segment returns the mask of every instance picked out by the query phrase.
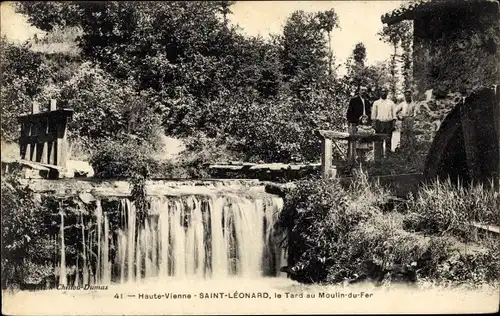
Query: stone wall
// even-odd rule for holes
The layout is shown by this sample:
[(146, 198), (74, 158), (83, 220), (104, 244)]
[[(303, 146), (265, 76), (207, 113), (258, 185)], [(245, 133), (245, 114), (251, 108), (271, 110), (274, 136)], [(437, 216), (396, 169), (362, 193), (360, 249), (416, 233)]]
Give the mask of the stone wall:
[(500, 62), (500, 35), (498, 2), (487, 2), (483, 3), (469, 4), (443, 11), (431, 11), (415, 19), (414, 26), (413, 68), (415, 84), (421, 97), (426, 90), (433, 89), (436, 94), (459, 90), (463, 85), (469, 92), (484, 87), (489, 87), (499, 83), (500, 72), (499, 68)]

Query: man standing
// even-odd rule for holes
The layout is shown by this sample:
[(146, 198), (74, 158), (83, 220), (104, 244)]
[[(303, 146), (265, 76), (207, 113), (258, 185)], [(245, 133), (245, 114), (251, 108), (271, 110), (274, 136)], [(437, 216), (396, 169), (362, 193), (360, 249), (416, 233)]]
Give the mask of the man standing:
[(369, 119), (371, 115), (371, 104), (368, 99), (367, 90), (366, 86), (360, 86), (358, 95), (350, 100), (348, 107), (347, 114), (346, 113), (347, 120), (351, 128), (355, 127), (359, 124), (360, 118), (364, 115), (368, 116)]
[(412, 126), (411, 118), (415, 116), (415, 105), (412, 99), (412, 93), (409, 89), (404, 92), (404, 101), (400, 103), (396, 106), (394, 110), (395, 124), (394, 129), (391, 140), (391, 150), (394, 151), (400, 146), (403, 130), (407, 131), (411, 124)]
[(406, 90), (404, 93), (404, 101), (399, 104), (396, 108), (395, 112), (397, 120), (403, 120), (406, 118), (415, 116), (416, 109), (415, 104), (412, 99), (412, 94), (411, 90)]
[(372, 121), (374, 125), (374, 128), (377, 133), (388, 134), (392, 136), (392, 132), (394, 127), (395, 116), (394, 113), (395, 107), (395, 103), (391, 100), (387, 98), (388, 92), (387, 88), (382, 88), (381, 93), (380, 99), (374, 102), (372, 107), (371, 116)]

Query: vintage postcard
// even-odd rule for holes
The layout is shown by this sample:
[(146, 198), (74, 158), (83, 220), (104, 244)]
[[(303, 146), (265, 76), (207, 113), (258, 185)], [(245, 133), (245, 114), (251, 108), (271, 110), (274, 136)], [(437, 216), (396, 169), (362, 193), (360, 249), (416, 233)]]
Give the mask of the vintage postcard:
[(2, 312), (7, 315), (99, 315), (330, 314), (495, 313), (500, 306), (500, 87), (500, 4), (498, 0), (420, 0), (412, 1), (16, 1), (1, 3), (1, 104)]

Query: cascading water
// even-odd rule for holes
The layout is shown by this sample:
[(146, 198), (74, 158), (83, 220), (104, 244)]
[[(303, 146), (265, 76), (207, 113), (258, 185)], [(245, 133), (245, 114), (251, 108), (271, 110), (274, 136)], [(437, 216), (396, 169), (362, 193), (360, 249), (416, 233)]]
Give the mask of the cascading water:
[[(244, 198), (237, 194), (222, 195), (188, 195), (172, 197), (162, 196), (150, 196), (150, 210), (142, 223), (137, 220), (135, 204), (126, 198), (121, 199), (117, 211), (103, 210), (101, 201), (97, 200), (92, 216), (93, 230), (81, 230), (83, 246), (81, 267), (76, 267), (76, 275), (75, 284), (82, 280), (84, 284), (99, 284), (139, 282), (145, 279), (190, 278), (205, 278), (218, 279), (233, 276), (252, 277), (280, 275), (279, 270), (280, 266), (285, 264), (284, 252), (278, 244), (279, 238), (273, 227), (277, 217), (283, 206), (282, 200), (277, 197)], [(66, 269), (61, 266), (60, 283), (66, 283)], [(64, 265), (65, 253), (61, 249), (60, 263)], [(84, 278), (77, 278), (80, 269)], [(60, 243), (64, 242), (63, 235)]]

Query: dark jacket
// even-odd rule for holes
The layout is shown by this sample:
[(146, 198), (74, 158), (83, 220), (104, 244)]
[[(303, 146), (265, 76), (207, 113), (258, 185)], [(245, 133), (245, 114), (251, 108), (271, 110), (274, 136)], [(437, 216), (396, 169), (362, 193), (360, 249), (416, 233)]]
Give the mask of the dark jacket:
[[(358, 124), (360, 119), (363, 114), (363, 104), (361, 99), (358, 95), (350, 100), (346, 116), (349, 123), (354, 123)], [(365, 113), (368, 117), (368, 120), (371, 121), (371, 113), (372, 103), (367, 99), (365, 99)]]

